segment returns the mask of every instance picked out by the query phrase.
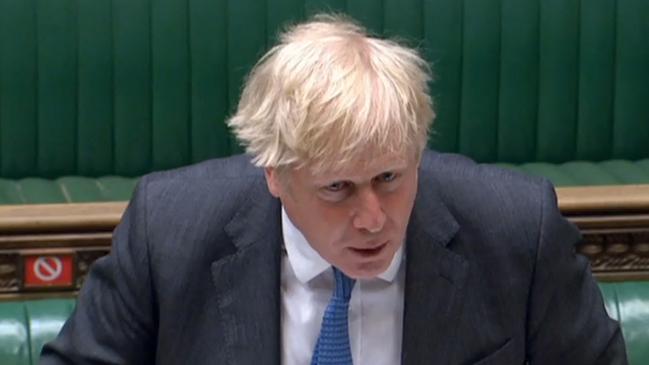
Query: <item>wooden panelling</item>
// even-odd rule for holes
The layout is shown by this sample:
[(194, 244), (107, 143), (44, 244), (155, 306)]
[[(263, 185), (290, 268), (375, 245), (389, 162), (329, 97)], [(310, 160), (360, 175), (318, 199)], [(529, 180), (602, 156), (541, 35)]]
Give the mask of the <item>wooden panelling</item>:
[(115, 203), (94, 203), (60, 204), (24, 205), (14, 205), (0, 206), (0, 235), (21, 233), (66, 232), (112, 231), (119, 221), (127, 204), (123, 202)]
[(559, 205), (563, 213), (567, 215), (571, 215), (580, 214), (589, 215), (597, 213), (610, 215), (615, 213), (626, 212), (645, 212), (649, 213), (649, 185), (621, 185), (619, 186), (570, 187), (557, 188), (557, 193)]
[[(127, 203), (114, 203), (66, 204), (0, 206), (0, 299), (73, 295), (81, 286), (91, 264), (110, 250), (112, 231), (118, 223)], [(557, 188), (558, 203), (563, 213), (581, 229), (584, 238), (576, 250), (590, 259), (593, 271), (599, 280), (606, 281), (649, 279), (649, 185), (619, 186), (564, 188)], [(64, 267), (72, 271), (72, 280), (59, 285), (56, 280), (46, 284), (42, 281), (28, 282), (27, 272), (45, 268), (46, 280), (55, 273), (63, 272)], [(35, 262), (41, 262), (41, 267), (37, 268)]]

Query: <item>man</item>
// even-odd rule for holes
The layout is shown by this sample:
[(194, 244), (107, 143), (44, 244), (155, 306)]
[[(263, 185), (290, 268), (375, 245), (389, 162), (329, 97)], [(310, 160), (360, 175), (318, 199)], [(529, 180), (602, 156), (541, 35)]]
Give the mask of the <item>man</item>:
[(463, 157), (424, 151), (433, 114), (427, 85), (430, 79), (426, 64), (414, 51), (389, 41), (369, 37), (360, 26), (339, 17), (320, 16), (283, 34), (279, 43), (258, 62), (247, 80), (237, 112), (228, 123), (250, 155), (210, 161), (178, 170), (144, 176), (115, 234), (112, 253), (95, 264), (79, 297), (78, 307), (57, 338), (43, 349), (42, 364), (452, 364), (626, 364), (624, 345), (618, 324), (608, 318), (586, 259), (573, 253), (580, 234), (560, 215), (552, 186), (543, 180), (477, 164)]

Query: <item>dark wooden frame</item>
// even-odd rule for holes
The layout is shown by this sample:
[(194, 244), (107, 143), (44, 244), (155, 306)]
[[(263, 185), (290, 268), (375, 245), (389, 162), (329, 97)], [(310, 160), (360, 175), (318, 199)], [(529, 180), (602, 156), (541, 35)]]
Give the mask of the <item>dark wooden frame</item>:
[[(0, 300), (66, 296), (74, 296), (81, 286), (91, 263), (110, 251), (112, 231), (119, 221), (126, 206), (125, 202), (111, 203), (0, 206)], [(557, 188), (559, 205), (564, 215), (578, 226), (584, 236), (577, 250), (591, 260), (592, 268), (597, 278), (604, 281), (635, 280), (649, 280), (649, 185), (624, 186)], [(24, 285), (25, 256), (34, 255), (51, 255), (70, 254), (74, 257), (74, 281), (71, 287), (51, 287), (29, 288)]]
[[(64, 204), (32, 205), (0, 206), (0, 299), (18, 299), (74, 296), (81, 286), (91, 264), (98, 258), (108, 253), (110, 249), (112, 232), (119, 221), (126, 206), (124, 202), (112, 203)], [(24, 280), (25, 258), (31, 255), (45, 256), (60, 254), (73, 256), (73, 285), (65, 287), (27, 287)]]
[(625, 186), (617, 186), (562, 188), (557, 189), (559, 205), (564, 215), (578, 226), (584, 238), (576, 250), (590, 258), (593, 271), (598, 279), (605, 281), (649, 280), (649, 185), (629, 185)]

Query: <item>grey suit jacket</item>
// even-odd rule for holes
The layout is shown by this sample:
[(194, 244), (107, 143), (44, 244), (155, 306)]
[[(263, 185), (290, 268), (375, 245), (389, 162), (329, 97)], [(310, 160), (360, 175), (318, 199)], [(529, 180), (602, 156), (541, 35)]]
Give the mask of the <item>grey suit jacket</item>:
[[(44, 347), (40, 364), (280, 364), (280, 277), (281, 247), (280, 203), (268, 193), (262, 171), (252, 166), (246, 156), (237, 156), (143, 177), (115, 234), (111, 254), (97, 261), (83, 286), (76, 309), (56, 339)], [(418, 193), (407, 234), (404, 333), (388, 333), (384, 336), (403, 336), (402, 364), (571, 364), (626, 364), (624, 344), (618, 324), (607, 317), (600, 293), (585, 258), (575, 255), (574, 245), (579, 239), (579, 232), (558, 213), (553, 187), (547, 182), (489, 166), (478, 165), (465, 158), (426, 151), (420, 168)]]

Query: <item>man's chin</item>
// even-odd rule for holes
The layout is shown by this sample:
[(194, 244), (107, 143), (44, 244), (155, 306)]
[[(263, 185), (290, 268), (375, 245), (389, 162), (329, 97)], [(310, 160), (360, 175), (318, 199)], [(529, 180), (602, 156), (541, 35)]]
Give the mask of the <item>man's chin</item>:
[(387, 270), (391, 262), (392, 257), (391, 259), (386, 259), (368, 262), (363, 262), (350, 265), (348, 268), (341, 268), (342, 271), (348, 276), (354, 279), (372, 279), (377, 277)]

